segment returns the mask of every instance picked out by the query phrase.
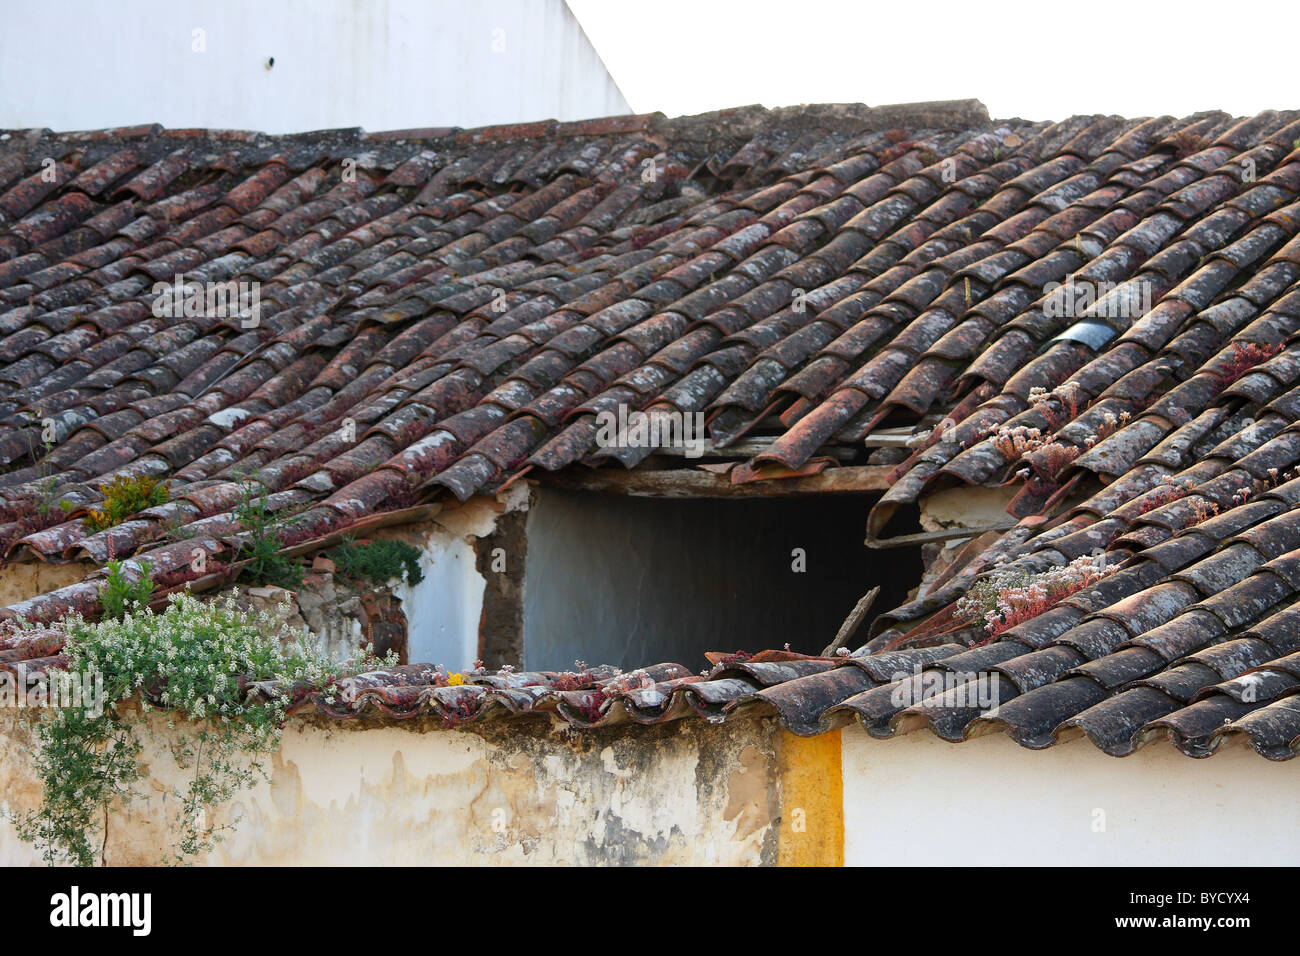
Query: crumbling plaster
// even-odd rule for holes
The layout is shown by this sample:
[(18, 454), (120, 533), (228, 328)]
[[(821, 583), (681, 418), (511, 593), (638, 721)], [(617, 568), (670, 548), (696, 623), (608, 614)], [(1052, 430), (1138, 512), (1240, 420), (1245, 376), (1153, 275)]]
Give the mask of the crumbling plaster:
[[(415, 585), (401, 583), (392, 590), (401, 602), (409, 626), (408, 649), (410, 661), (440, 663), (454, 670), (469, 668), (480, 655), (480, 626), (487, 580), (478, 568), (476, 542), (491, 535), (504, 514), (528, 509), (530, 497), (529, 487), (520, 481), (495, 498), (476, 497), (460, 505), (449, 501), (430, 522), (421, 526), (392, 526), (376, 531), (375, 537), (400, 539), (420, 549), (423, 580)], [(522, 555), (505, 555), (507, 566), (512, 559), (522, 563)]]
[(13, 604), (56, 589), (83, 581), (92, 566), (83, 562), (52, 564), (41, 561), (7, 563), (0, 570), (0, 606)]
[[(664, 725), (572, 733), (554, 731), (542, 716), (475, 730), (444, 730), (424, 718), (397, 726), (294, 718), (269, 766), (269, 780), (217, 811), (212, 822), (234, 826), (201, 863), (221, 865), (587, 864), (748, 865), (777, 862), (780, 815), (779, 732), (769, 719), (738, 719), (719, 726), (689, 719)], [(175, 733), (155, 713), (143, 758), (147, 772), (136, 788), (143, 796), (110, 814), (103, 858), (107, 865), (154, 865), (174, 838), (169, 829), (178, 805), (171, 791), (188, 779), (172, 760), (168, 744)], [(41, 790), (31, 771), (30, 736), (0, 714), (0, 766), (6, 807), (19, 812), (37, 805)], [(0, 826), (0, 863), (10, 865), (40, 862), (34, 848), (18, 840), (8, 820)]]
[[(530, 503), (529, 489), (521, 483), (496, 498), (476, 497), (464, 503), (444, 502), (435, 516), (421, 522), (379, 527), (357, 541), (386, 538), (404, 541), (418, 550), (422, 579), (414, 584), (394, 580), (384, 587), (340, 575), (326, 551), (308, 562), (301, 587), (292, 593), (281, 588), (234, 585), (242, 603), (266, 610), (289, 604), (288, 624), (294, 628), (305, 625), (336, 660), (351, 657), (366, 643), (374, 643), (381, 654), (390, 638), (405, 649), (406, 662), (435, 663), (454, 671), (469, 669), (477, 658), (484, 657), (483, 630), (490, 625), (508, 637), (522, 637), (522, 621), (510, 619), (499, 601), (494, 607), (502, 621), (485, 621), (485, 596), (500, 591), (498, 577), (522, 576), (524, 542), (516, 537), (497, 535), (505, 517), (525, 512)], [(511, 543), (517, 554), (503, 553), (498, 560), (490, 553), (497, 542)], [(509, 660), (487, 660), (489, 666), (520, 662), (518, 650)], [(386, 631), (397, 630), (397, 635), (379, 633), (380, 625)], [(522, 597), (517, 602), (522, 614)]]
[(920, 499), (920, 525), (924, 531), (936, 531), (960, 528), (976, 529), (1010, 525), (1014, 520), (1006, 510), (1015, 489), (961, 485), (944, 489)]
[[(972, 529), (971, 536), (959, 536), (927, 544), (922, 547), (923, 574), (911, 599), (927, 596), (934, 584), (978, 534), (987, 530), (1007, 527), (1014, 521), (1006, 510), (1013, 496), (1011, 489), (960, 485), (944, 489), (919, 499), (919, 523), (924, 532), (957, 532), (964, 529)], [(997, 531), (988, 532), (988, 544), (992, 544)]]

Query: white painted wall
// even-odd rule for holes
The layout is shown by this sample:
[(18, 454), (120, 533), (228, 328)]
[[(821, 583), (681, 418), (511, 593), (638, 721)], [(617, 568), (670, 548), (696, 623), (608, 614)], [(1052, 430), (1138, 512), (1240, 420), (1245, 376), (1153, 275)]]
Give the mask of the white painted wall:
[(7, 6), (0, 38), (0, 128), (94, 129), (155, 122), (174, 128), (197, 127), (245, 129), (276, 133), (359, 126), (372, 131), (418, 127), (475, 126), (547, 119), (569, 120), (626, 113), (631, 110), (563, 0), (133, 0), (128, 4), (90, 0), (43, 0)]
[[(1109, 757), (1081, 738), (1041, 751), (1028, 751), (1000, 734), (951, 745), (922, 730), (889, 740), (872, 739), (858, 726), (843, 730), (845, 861), (847, 865), (929, 866), (948, 863), (965, 867), (1016, 865), (1295, 865), (1300, 858), (1300, 803), (1295, 800), (1300, 761), (1273, 763), (1241, 745), (1226, 744), (1211, 759), (1195, 760), (1158, 741), (1125, 758)], [(1105, 831), (1094, 831), (1097, 810), (1104, 811)]]
[(408, 658), (410, 662), (442, 664), (452, 670), (463, 670), (471, 666), (478, 654), (478, 632), (485, 587), (484, 578), (477, 572), (474, 548), (466, 539), (435, 532), (426, 539), (420, 561), (423, 578), (416, 586), (402, 583), (392, 590), (400, 601), (407, 620), (408, 638)]
[(463, 504), (449, 498), (433, 519), (422, 525), (391, 526), (380, 530), (377, 537), (394, 537), (421, 550), (420, 564), (424, 578), (414, 586), (402, 582), (392, 589), (407, 619), (409, 662), (440, 664), (452, 670), (468, 670), (479, 655), (479, 630), (487, 582), (476, 566), (476, 541), (493, 533), (502, 514), (529, 508), (529, 488), (524, 482), (518, 482), (492, 500), (478, 496)]

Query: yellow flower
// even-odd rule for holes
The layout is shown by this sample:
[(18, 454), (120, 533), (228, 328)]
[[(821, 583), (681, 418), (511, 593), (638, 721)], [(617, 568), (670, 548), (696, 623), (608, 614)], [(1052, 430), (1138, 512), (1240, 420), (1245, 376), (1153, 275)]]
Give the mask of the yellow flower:
[(465, 684), (465, 679), (463, 675), (459, 673), (453, 673), (449, 675), (447, 682), (448, 686), (456, 686)]

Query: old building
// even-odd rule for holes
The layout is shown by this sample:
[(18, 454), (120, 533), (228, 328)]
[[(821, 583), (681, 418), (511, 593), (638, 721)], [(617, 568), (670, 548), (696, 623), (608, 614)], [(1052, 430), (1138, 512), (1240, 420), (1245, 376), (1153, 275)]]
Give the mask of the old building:
[[(420, 548), (424, 580), (372, 595), (366, 621), (403, 622), (406, 666), (348, 679), (340, 702), (303, 691), (283, 753), (221, 861), (316, 860), (331, 833), (356, 832), (360, 860), (407, 852), (447, 862), (882, 862), (890, 853), (947, 854), (973, 834), (1019, 833), (990, 851), (998, 861), (1155, 862), (1274, 862), (1293, 856), (1297, 840), (1280, 796), (1299, 733), (1300, 608), (1299, 347), (1300, 115), (995, 120), (967, 101), (894, 107), (830, 106), (389, 133), (179, 135), (154, 126), (72, 135), (19, 131), (0, 145), (0, 484), (6, 617), (54, 623), (70, 610), (95, 615), (109, 559), (169, 590), (228, 588), (246, 562), (236, 505), (252, 484), (265, 489), (284, 554), (307, 560), (352, 537), (399, 537)], [(176, 277), (202, 285), (255, 282), (252, 309), (160, 315), (155, 307)], [(169, 481), (168, 499), (97, 531), (86, 520), (116, 475)], [(147, 813), (105, 848), (106, 862), (132, 862), (151, 840)], [(3, 666), (58, 667), (57, 647), (15, 642)], [(33, 798), (20, 747), (6, 749), (14, 805)], [(1190, 839), (1183, 811), (1217, 821)], [(1221, 808), (1186, 798), (1213, 789)]]

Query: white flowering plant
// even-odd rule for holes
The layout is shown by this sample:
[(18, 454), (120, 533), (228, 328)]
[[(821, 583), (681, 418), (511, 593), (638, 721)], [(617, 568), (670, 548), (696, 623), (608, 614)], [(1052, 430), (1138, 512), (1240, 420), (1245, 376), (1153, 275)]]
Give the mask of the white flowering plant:
[[(266, 777), (265, 758), (278, 747), (293, 686), (329, 691), (340, 677), (396, 663), (395, 658), (375, 659), (368, 648), (360, 660), (336, 663), (317, 648), (308, 632), (286, 633), (281, 615), (241, 610), (231, 597), (208, 604), (187, 593), (172, 595), (165, 609), (157, 613), (140, 604), (120, 618), (89, 622), (76, 615), (61, 622), (68, 637), (64, 648), (70, 672), (102, 676), (104, 695), (99, 713), (78, 709), (47, 710), (37, 718), (35, 768), (43, 783), (43, 805), (15, 819), (20, 837), (36, 844), (47, 861), (93, 865), (102, 853), (106, 817), (113, 806), (137, 797), (131, 786), (141, 777), (142, 732), (154, 732), (146, 716), (152, 700), (164, 709), (167, 730), (176, 730), (178, 717), (192, 724), (166, 737), (174, 758), (190, 781), (172, 792), (177, 802), (179, 839), (168, 862), (181, 862), (210, 849), (230, 825), (217, 826), (208, 812)], [(248, 695), (245, 690), (253, 681), (269, 682), (280, 690), (272, 695)]]

